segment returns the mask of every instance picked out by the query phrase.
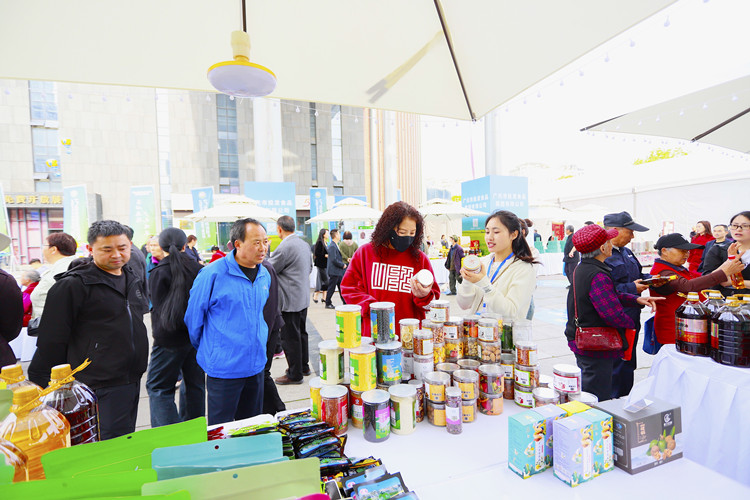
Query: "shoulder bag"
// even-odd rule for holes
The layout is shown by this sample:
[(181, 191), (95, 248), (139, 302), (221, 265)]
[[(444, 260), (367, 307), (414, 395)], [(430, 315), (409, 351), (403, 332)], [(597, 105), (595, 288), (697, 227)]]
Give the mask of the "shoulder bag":
[(575, 338), (575, 343), (578, 349), (582, 350), (599, 351), (623, 350), (623, 342), (618, 330), (613, 327), (580, 327), (578, 319), (576, 290), (575, 283), (575, 270), (573, 276), (573, 285), (575, 315), (574, 319), (576, 327)]

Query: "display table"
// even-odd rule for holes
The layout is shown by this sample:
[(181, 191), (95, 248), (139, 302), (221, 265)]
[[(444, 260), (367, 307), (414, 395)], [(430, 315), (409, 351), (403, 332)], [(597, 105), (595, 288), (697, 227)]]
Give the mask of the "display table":
[(430, 258), (430, 261), (437, 284), (447, 284), (449, 281), (449, 271), (445, 267), (445, 257), (441, 257), (437, 258)]
[(537, 266), (537, 275), (548, 275), (563, 274), (563, 252), (558, 253), (545, 253), (539, 255), (538, 259), (542, 266)]
[(654, 396), (681, 406), (685, 456), (722, 474), (750, 486), (750, 429), (747, 422), (750, 411), (750, 369), (725, 366), (705, 357), (693, 357), (677, 352), (674, 345), (664, 345), (653, 362), (650, 373), (655, 378), (653, 390)]

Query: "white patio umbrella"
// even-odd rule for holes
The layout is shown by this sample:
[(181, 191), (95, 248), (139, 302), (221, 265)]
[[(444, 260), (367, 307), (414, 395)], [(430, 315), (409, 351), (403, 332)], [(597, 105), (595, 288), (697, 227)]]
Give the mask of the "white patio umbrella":
[(350, 197), (339, 201), (334, 204), (332, 209), (326, 211), (311, 218), (306, 221), (307, 224), (335, 221), (367, 221), (376, 222), (383, 213), (372, 208), (364, 201)]
[(565, 208), (554, 205), (533, 205), (529, 207), (529, 217), (536, 225), (537, 221), (551, 221), (560, 222), (568, 220), (574, 217), (574, 212)]
[(435, 220), (448, 222), (470, 217), (477, 216), (481, 217), (490, 215), (488, 213), (462, 206), (458, 203), (446, 199), (434, 198), (419, 207), (419, 211), (426, 220)]
[(250, 61), (268, 67), (279, 80), (272, 97), (402, 111), (463, 119), (477, 119), (602, 44), (671, 4), (674, 0), (550, 0), (523, 1), (473, 0), (384, 0), (376, 1), (308, 0), (131, 0), (126, 2), (29, 0), (0, 2), (0, 46), (14, 49), (0, 51), (0, 78), (59, 81), (215, 91), (207, 79), (207, 68), (231, 57), (230, 33), (242, 28), (241, 4), (246, 3), (247, 27), (251, 45)]
[(251, 199), (240, 195), (216, 195), (216, 205), (212, 207), (186, 216), (185, 219), (195, 222), (233, 222), (240, 219), (247, 218), (253, 218), (261, 222), (276, 222), (281, 215), (276, 212), (258, 205), (257, 201)]
[(750, 153), (750, 76), (746, 76), (613, 118), (581, 129), (612, 133), (624, 133), (675, 138), (710, 144), (735, 150), (744, 153)]

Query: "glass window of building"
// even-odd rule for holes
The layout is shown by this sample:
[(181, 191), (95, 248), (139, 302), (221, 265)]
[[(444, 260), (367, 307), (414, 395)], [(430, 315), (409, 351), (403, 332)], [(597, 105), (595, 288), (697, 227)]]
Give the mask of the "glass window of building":
[(311, 102), (309, 111), (310, 129), (311, 160), (311, 178), (313, 186), (317, 186), (318, 184), (317, 148), (317, 131), (316, 127), (317, 119), (316, 114), (317, 112), (315, 103)]
[(59, 133), (57, 129), (40, 127), (31, 127), (34, 170), (37, 173), (48, 174), (49, 180), (60, 179), (60, 158), (58, 144)]
[(224, 94), (217, 94), (216, 104), (217, 108), (218, 149), (219, 165), (219, 193), (240, 194), (239, 182), (239, 165), (237, 131), (237, 120), (236, 101)]
[(58, 115), (55, 82), (29, 81), (30, 112), (32, 124), (42, 124), (47, 121), (52, 121), (56, 122), (58, 119)]
[(339, 187), (343, 188), (343, 157), (342, 134), (341, 111), (340, 105), (333, 105), (331, 108), (331, 128), (332, 150), (332, 168), (334, 187)]

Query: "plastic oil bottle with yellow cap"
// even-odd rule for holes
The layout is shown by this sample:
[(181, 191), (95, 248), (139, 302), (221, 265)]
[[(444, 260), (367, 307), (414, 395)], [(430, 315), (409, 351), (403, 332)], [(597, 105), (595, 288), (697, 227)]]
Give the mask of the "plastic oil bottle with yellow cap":
[(7, 365), (0, 369), (0, 379), (5, 383), (7, 388), (14, 391), (18, 388), (27, 386), (36, 388), (41, 391), (40, 387), (25, 378), (21, 364), (16, 364), (14, 365)]
[(711, 316), (710, 323), (709, 356), (713, 358), (715, 352), (718, 348), (718, 323), (713, 320), (714, 317), (725, 304), (723, 295), (717, 290), (709, 289), (700, 291), (706, 298), (702, 303), (704, 307), (708, 310)]
[(0, 424), (0, 438), (11, 442), (25, 453), (28, 459), (28, 480), (44, 479), (44, 473), (41, 462), (41, 456), (50, 451), (70, 446), (70, 425), (61, 413), (41, 403), (39, 397), (40, 393), (37, 387), (26, 386), (16, 389), (13, 394), (13, 405), (10, 413)]
[(50, 383), (53, 384), (70, 376), (70, 381), (62, 385), (42, 398), (42, 402), (63, 414), (70, 425), (71, 445), (100, 441), (97, 398), (92, 390), (86, 385), (76, 380), (71, 377), (72, 372), (70, 364), (55, 365), (51, 370)]
[(7, 465), (14, 467), (14, 475), (13, 482), (22, 482), (28, 480), (28, 458), (24, 452), (10, 441), (0, 438), (0, 464), (4, 462)]

